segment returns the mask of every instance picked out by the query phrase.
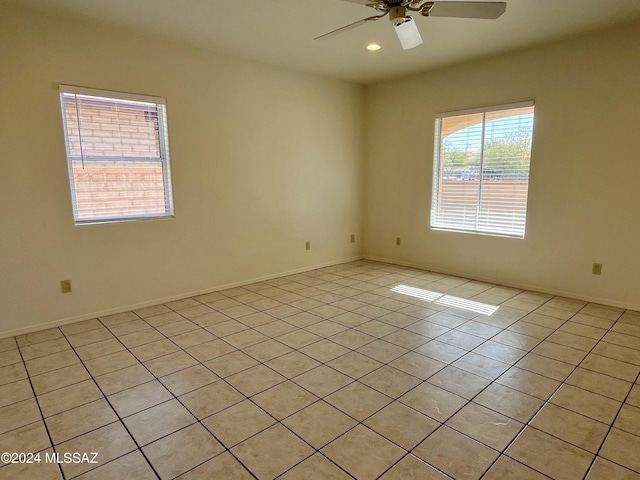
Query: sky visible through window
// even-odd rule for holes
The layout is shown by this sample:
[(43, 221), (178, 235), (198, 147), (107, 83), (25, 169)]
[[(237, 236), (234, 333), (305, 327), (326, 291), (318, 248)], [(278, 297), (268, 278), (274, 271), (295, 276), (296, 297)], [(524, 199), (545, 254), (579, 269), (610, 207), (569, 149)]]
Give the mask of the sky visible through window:
[(444, 114), (436, 119), (437, 148), (434, 163), (434, 187), (432, 198), (431, 227), (435, 228), (524, 237), (534, 118), (534, 105), (525, 103), (480, 111)]
[[(485, 127), (485, 136), (486, 140), (490, 140), (507, 141), (510, 134), (514, 129), (531, 132), (533, 128), (534, 114), (522, 114), (513, 116), (504, 117), (493, 120), (487, 121)], [(465, 151), (469, 151), (477, 149), (476, 153), (479, 153), (480, 141), (482, 134), (482, 122), (477, 124), (461, 129), (447, 136), (444, 140), (444, 147)]]
[(528, 180), (534, 115), (529, 108), (512, 111), (505, 110), (492, 112), (467, 114), (443, 119), (442, 144), (441, 154), (444, 177), (449, 179), (466, 180), (479, 180), (481, 169), (483, 178), (488, 181)]

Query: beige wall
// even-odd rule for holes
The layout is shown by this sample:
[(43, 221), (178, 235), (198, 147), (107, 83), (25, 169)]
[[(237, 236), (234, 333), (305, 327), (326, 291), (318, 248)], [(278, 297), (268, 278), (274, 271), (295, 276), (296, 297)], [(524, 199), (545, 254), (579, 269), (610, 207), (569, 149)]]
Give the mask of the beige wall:
[[(640, 41), (640, 23), (616, 30), (367, 87), (366, 94), (365, 240), (364, 253), (368, 256), (511, 285), (640, 309)], [(429, 222), (431, 196), (434, 117), (436, 113), (533, 99), (536, 103), (536, 119), (533, 146), (526, 239), (520, 240), (479, 235), (430, 231)], [(601, 277), (590, 274), (593, 262), (604, 264)], [(402, 236), (402, 246), (395, 246), (395, 236)]]
[[(360, 243), (350, 244), (351, 233), (361, 237), (362, 199), (363, 91), (361, 87), (193, 49), (138, 34), (3, 6), (0, 18), (0, 193), (4, 206), (0, 212), (0, 337), (74, 319), (79, 319), (256, 279), (354, 258), (360, 254)], [(168, 220), (76, 227), (73, 223), (57, 84), (64, 84), (166, 97), (176, 218)], [(61, 295), (59, 280), (72, 279), (73, 293)], [(303, 249), (306, 241), (312, 241), (311, 251)]]
[[(640, 114), (640, 25), (364, 88), (181, 46), (157, 38), (3, 6), (0, 22), (0, 194), (5, 207), (0, 210), (0, 337), (244, 282), (349, 259), (362, 255), (486, 280), (640, 309)], [(57, 84), (73, 85), (167, 97), (176, 219), (168, 220), (79, 227), (73, 226)], [(434, 115), (439, 112), (535, 99), (536, 119), (526, 239), (521, 240), (429, 230)], [(60, 279), (72, 279), (73, 293), (59, 294)], [(602, 276), (590, 275), (592, 262), (604, 263)], [(366, 240), (365, 245), (348, 243), (351, 232)], [(312, 241), (312, 251), (304, 251), (304, 241)], [(402, 236), (402, 246), (395, 246), (395, 236)]]

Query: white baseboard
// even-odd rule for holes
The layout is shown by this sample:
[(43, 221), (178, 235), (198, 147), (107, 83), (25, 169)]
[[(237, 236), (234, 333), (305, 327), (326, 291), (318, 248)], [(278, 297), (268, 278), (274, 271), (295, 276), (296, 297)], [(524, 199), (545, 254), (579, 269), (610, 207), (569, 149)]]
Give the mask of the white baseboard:
[(114, 308), (51, 321), (45, 322), (16, 329), (0, 332), (0, 339), (34, 332), (82, 321), (143, 308), (181, 299), (237, 287), (281, 277), (298, 273), (302, 273), (326, 267), (363, 259), (363, 257), (359, 255), (317, 265), (304, 267), (297, 269), (281, 272), (260, 277), (217, 286), (198, 291), (182, 293), (180, 294), (148, 301)]
[(440, 269), (421, 264), (390, 259), (368, 255), (362, 255), (363, 259), (420, 269), (437, 273), (456, 276), (498, 285), (504, 286), (569, 298), (600, 304), (626, 309), (640, 311), (640, 305), (630, 304), (624, 304), (609, 299), (584, 295), (578, 292), (566, 291), (551, 289), (542, 286), (525, 284), (510, 282), (506, 282), (489, 277), (469, 275), (468, 273)]
[(0, 332), (0, 339), (20, 335), (104, 316), (143, 308), (181, 299), (264, 281), (285, 276), (363, 259), (419, 269), (448, 275), (452, 275), (479, 281), (569, 298), (633, 310), (640, 311), (640, 305), (626, 305), (603, 298), (582, 295), (577, 292), (555, 290), (533, 285), (499, 281), (493, 278), (481, 276), (471, 276), (464, 272), (451, 271), (431, 267), (427, 265), (368, 255), (361, 255), (343, 259), (255, 278), (217, 286), (202, 290), (180, 294), (148, 301), (62, 319), (55, 320), (8, 331)]

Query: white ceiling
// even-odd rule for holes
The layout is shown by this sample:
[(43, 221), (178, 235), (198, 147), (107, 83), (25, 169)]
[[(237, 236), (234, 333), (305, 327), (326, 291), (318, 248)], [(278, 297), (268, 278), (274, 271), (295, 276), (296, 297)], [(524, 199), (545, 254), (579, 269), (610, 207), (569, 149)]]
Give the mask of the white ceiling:
[[(387, 18), (321, 41), (313, 41), (314, 37), (376, 13), (368, 7), (340, 0), (21, 0), (14, 0), (20, 3), (98, 19), (104, 22), (149, 33), (164, 35), (192, 45), (241, 57), (344, 80), (365, 84), (526, 47), (601, 29), (640, 18), (640, 0), (507, 0), (507, 12), (497, 20), (481, 20), (414, 17), (425, 43), (413, 50), (403, 51)], [(374, 53), (366, 51), (365, 46), (374, 41), (383, 45), (382, 50)]]

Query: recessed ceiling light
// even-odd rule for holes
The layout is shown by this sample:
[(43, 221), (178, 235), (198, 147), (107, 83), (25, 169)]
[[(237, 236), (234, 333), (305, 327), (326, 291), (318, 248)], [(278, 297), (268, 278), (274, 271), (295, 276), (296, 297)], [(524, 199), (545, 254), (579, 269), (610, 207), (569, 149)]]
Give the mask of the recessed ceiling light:
[(372, 43), (366, 46), (367, 50), (372, 51), (377, 51), (381, 49), (382, 48), (379, 44), (375, 43)]

